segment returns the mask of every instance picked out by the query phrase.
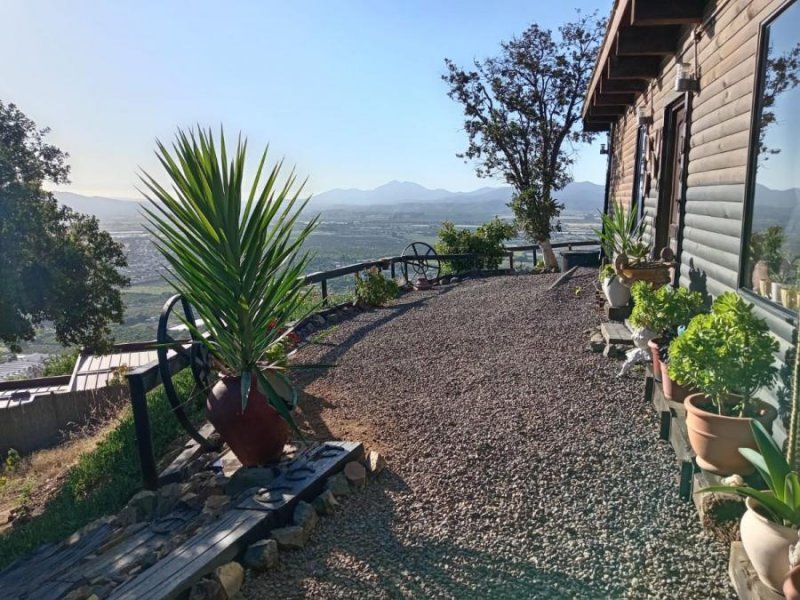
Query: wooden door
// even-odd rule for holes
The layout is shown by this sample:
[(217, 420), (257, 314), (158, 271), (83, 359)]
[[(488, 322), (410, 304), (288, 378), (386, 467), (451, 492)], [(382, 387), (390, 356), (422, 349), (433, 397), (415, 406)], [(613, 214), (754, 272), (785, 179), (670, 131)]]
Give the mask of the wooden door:
[(677, 258), (680, 252), (682, 228), (686, 158), (685, 154), (687, 130), (687, 116), (685, 103), (681, 101), (666, 109), (662, 154), (662, 166), (659, 184), (659, 199), (655, 227), (655, 244), (654, 251), (658, 255), (663, 248), (669, 247)]

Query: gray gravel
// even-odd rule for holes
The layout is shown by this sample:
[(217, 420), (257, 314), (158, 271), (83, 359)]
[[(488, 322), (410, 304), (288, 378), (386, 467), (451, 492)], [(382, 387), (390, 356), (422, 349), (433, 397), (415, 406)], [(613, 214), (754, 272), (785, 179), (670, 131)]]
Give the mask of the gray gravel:
[(726, 576), (727, 548), (703, 535), (692, 505), (679, 500), (673, 451), (658, 439), (656, 414), (642, 399), (642, 380), (614, 378), (619, 364), (587, 351), (585, 330), (600, 321), (593, 303), (594, 271), (582, 270), (564, 286), (547, 293), (553, 275), (526, 275), (473, 280), (431, 291), (406, 295), (392, 307), (364, 313), (336, 327), (322, 345), (303, 349), (300, 360), (337, 362), (337, 368), (303, 378), (302, 405), (307, 426), (316, 436), (360, 439), (385, 453), (389, 466), (376, 482), (345, 501), (336, 516), (323, 518), (305, 550), (282, 553), (278, 570), (248, 579), (242, 593), (245, 598), (724, 598), (734, 597)]

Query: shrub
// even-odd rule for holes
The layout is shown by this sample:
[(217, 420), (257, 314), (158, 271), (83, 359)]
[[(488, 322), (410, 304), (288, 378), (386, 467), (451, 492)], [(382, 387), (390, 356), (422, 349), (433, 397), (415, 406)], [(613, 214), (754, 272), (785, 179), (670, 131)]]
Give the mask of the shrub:
[[(767, 323), (755, 315), (753, 305), (745, 302), (738, 294), (728, 291), (717, 298), (712, 305), (710, 313), (697, 315), (692, 319), (684, 333), (671, 342), (669, 349), (670, 359), (669, 374), (680, 385), (695, 387), (709, 396), (720, 414), (729, 416), (750, 417), (757, 416), (754, 395), (762, 387), (770, 385), (774, 381), (777, 371), (774, 362), (774, 354), (778, 349), (778, 342), (771, 337)], [(732, 404), (728, 398), (733, 394), (742, 396), (738, 402)]]
[(49, 358), (45, 363), (42, 375), (44, 377), (63, 375), (71, 375), (80, 352), (80, 348), (75, 348)]
[(630, 317), (630, 322), (634, 327), (645, 328), (659, 335), (673, 336), (681, 325), (687, 325), (694, 316), (702, 312), (704, 303), (702, 294), (696, 291), (692, 292), (685, 288), (673, 288), (669, 286), (663, 286), (656, 290), (648, 283), (643, 281), (637, 281), (631, 289), (635, 304)]
[(365, 271), (365, 276), (355, 273), (355, 297), (357, 301), (365, 303), (371, 306), (382, 306), (392, 299), (396, 297), (399, 289), (397, 283), (393, 280), (384, 276), (380, 269), (373, 267)]
[(436, 244), (435, 248), (438, 254), (475, 254), (479, 256), (473, 260), (443, 261), (444, 272), (459, 272), (474, 269), (497, 269), (504, 258), (503, 242), (512, 238), (516, 235), (516, 229), (513, 224), (505, 222), (496, 217), (490, 221), (480, 226), (474, 231), (467, 229), (457, 229), (454, 224), (448, 221), (443, 222), (438, 232), (439, 240)]

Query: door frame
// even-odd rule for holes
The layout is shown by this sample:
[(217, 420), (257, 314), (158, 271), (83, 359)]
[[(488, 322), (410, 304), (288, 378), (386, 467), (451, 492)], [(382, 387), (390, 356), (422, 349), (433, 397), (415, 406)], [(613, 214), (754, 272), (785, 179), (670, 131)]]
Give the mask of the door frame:
[(678, 201), (678, 215), (675, 260), (676, 264), (673, 284), (677, 286), (680, 275), (680, 260), (683, 244), (683, 234), (686, 205), (686, 184), (688, 161), (691, 117), (691, 96), (687, 93), (670, 103), (664, 110), (664, 123), (660, 161), (662, 166), (659, 174), (657, 211), (655, 216), (654, 233), (654, 250), (660, 252), (661, 248), (669, 246), (671, 219), (671, 206), (674, 194), (673, 188), (675, 160), (674, 161), (676, 127), (677, 115), (680, 111), (684, 111), (685, 132), (681, 152), (681, 178), (677, 183), (680, 187)]

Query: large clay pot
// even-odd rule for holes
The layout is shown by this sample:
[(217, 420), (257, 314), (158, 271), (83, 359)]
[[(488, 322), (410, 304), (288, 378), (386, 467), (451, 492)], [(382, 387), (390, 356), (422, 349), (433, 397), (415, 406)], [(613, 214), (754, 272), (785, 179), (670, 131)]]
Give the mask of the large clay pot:
[(667, 365), (663, 363), (662, 376), (662, 389), (667, 403), (677, 416), (685, 417), (686, 413), (686, 409), (684, 403), (686, 398), (697, 391), (690, 388), (683, 386), (672, 380), (669, 375)]
[(207, 398), (206, 411), (208, 419), (239, 460), (245, 466), (255, 466), (277, 462), (281, 458), (284, 446), (288, 439), (288, 424), (269, 403), (268, 399), (259, 389), (254, 381), (249, 393), (245, 412), (241, 407), (241, 379), (237, 377), (223, 377), (212, 388)]
[(653, 368), (653, 377), (656, 382), (663, 382), (663, 371), (665, 370), (665, 366), (661, 360), (659, 350), (662, 341), (661, 338), (654, 338), (648, 341), (648, 346), (651, 352)]
[(759, 504), (752, 498), (747, 498), (745, 502), (747, 509), (741, 520), (740, 527), (740, 535), (745, 551), (761, 581), (779, 594), (790, 568), (789, 559), (789, 547), (798, 541), (798, 530), (786, 527), (772, 522), (755, 510)]
[[(738, 452), (739, 447), (757, 448), (750, 427), (750, 418), (729, 417), (706, 411), (699, 406), (707, 402), (706, 396), (701, 393), (691, 395), (683, 402), (687, 412), (686, 423), (690, 444), (696, 455), (696, 462), (702, 469), (721, 475), (739, 474), (746, 475), (753, 472), (753, 466)], [(757, 400), (760, 413), (758, 419), (769, 431), (777, 413), (774, 406)]]
[(603, 279), (602, 288), (609, 304), (613, 308), (620, 308), (626, 306), (630, 300), (631, 294), (630, 288), (622, 283), (617, 275)]

